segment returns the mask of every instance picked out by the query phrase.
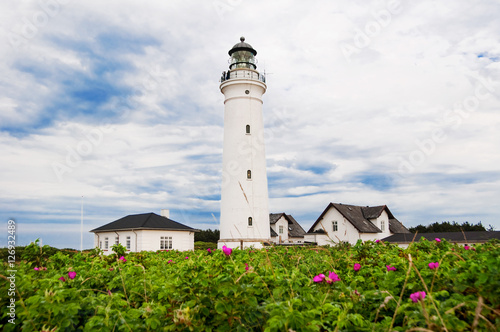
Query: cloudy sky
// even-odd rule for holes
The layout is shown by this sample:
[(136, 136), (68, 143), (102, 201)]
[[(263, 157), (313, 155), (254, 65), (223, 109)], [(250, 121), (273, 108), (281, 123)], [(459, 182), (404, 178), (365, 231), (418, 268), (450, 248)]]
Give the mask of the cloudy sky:
[[(406, 1), (291, 1), (195, 0), (141, 1), (7, 0), (0, 3), (2, 46), (0, 50), (0, 219), (5, 226), (10, 218), (17, 220), (17, 245), (24, 245), (41, 236), (44, 245), (79, 248), (81, 202), (84, 195), (84, 248), (93, 247), (93, 235), (88, 230), (130, 214), (170, 210), (170, 218), (198, 229), (217, 228), (219, 216), (223, 128), (223, 96), (219, 90), (219, 77), (228, 65), (228, 50), (243, 36), (258, 52), (258, 70), (267, 74), (268, 90), (264, 97), (267, 166), (271, 212), (291, 213), (307, 230), (330, 202), (363, 205), (386, 205), (407, 227), (439, 221), (478, 222), (500, 228), (500, 19), (500, 2), (492, 0)], [(0, 246), (6, 246), (7, 226), (0, 242)]]

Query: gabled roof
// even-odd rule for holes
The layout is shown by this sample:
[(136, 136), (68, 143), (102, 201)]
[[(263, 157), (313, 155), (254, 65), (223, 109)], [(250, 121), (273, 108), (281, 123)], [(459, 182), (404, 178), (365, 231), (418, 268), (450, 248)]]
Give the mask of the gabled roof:
[(289, 237), (305, 237), (303, 236), (307, 233), (305, 231), (295, 219), (290, 215), (286, 215), (291, 222), (289, 222)]
[(390, 232), (397, 234), (400, 233), (407, 233), (411, 234), (411, 232), (400, 222), (395, 218), (391, 218), (393, 219), (389, 219), (389, 228)]
[[(359, 206), (351, 205), (347, 205), (339, 203), (330, 203), (309, 230), (308, 233), (312, 233), (317, 224), (321, 221), (330, 208), (334, 208), (338, 210), (360, 233), (378, 233), (382, 231), (377, 227), (365, 217), (363, 211), (363, 207)], [(371, 216), (375, 213), (369, 211)]]
[(426, 233), (418, 233), (416, 237), (414, 233), (405, 233), (395, 234), (385, 238), (381, 240), (393, 243), (411, 243), (414, 237), (415, 241), (419, 241), (422, 237), (427, 240), (432, 241), (437, 238), (446, 240), (450, 242), (465, 242), (463, 243), (472, 242), (486, 242), (492, 239), (500, 239), (500, 231), (473, 231), (469, 232), (448, 232)]
[(383, 206), (377, 206), (371, 207), (367, 206), (365, 207), (361, 207), (363, 214), (363, 216), (367, 219), (374, 219), (378, 218), (381, 214), (387, 207), (386, 205), (381, 205)]
[[(269, 214), (270, 224), (275, 224), (281, 217), (285, 218), (286, 221), (287, 219), (288, 227), (288, 233), (289, 237), (303, 237), (306, 233), (304, 230), (296, 220), (290, 215), (288, 215), (284, 213), (273, 213)], [(271, 236), (278, 236), (275, 231), (271, 231)]]
[(270, 233), (271, 237), (277, 237), (278, 235), (271, 227), (270, 229)]
[(197, 230), (162, 216), (152, 213), (147, 213), (143, 214), (129, 215), (122, 218), (92, 230), (90, 232), (116, 231), (121, 230), (141, 230), (145, 229), (158, 230), (164, 230), (197, 231)]
[(270, 224), (274, 224), (284, 215), (286, 214), (282, 213), (272, 213), (269, 215), (270, 223)]

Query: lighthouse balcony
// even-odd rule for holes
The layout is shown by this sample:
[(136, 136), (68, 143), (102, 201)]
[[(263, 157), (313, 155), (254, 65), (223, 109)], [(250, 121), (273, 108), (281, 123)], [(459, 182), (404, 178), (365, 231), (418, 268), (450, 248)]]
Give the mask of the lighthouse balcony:
[(234, 69), (227, 72), (224, 72), (222, 76), (220, 81), (221, 83), (232, 79), (249, 79), (256, 80), (260, 81), (264, 83), (266, 82), (265, 77), (266, 76), (254, 70), (245, 68), (240, 68), (242, 69)]

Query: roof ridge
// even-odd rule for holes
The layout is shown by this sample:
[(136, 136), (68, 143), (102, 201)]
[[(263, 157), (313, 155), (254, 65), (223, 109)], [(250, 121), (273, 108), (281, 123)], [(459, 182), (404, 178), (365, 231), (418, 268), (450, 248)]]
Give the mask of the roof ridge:
[(151, 218), (154, 213), (152, 212), (146, 214), (149, 216), (145, 219), (145, 220), (141, 225), (141, 227), (145, 227), (145, 226), (148, 222), (150, 218)]

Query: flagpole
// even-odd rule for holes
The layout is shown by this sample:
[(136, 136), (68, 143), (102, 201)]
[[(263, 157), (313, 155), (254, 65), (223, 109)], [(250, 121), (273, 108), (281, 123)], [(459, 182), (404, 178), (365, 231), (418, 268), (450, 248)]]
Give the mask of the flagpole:
[(81, 241), (80, 250), (82, 253), (83, 249), (83, 196), (82, 194), (81, 203)]

